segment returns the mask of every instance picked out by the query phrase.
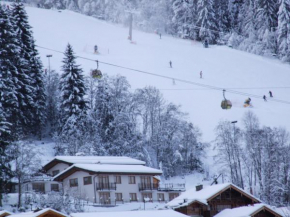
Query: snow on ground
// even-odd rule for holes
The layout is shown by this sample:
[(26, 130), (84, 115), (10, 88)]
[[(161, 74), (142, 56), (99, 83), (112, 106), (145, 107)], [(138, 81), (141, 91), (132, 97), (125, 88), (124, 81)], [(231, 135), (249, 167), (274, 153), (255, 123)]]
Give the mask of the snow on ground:
[(155, 203), (150, 202), (143, 204), (145, 203), (139, 202), (131, 202), (133, 203), (128, 203), (120, 204), (116, 206), (112, 207), (103, 207), (89, 206), (85, 206), (85, 212), (111, 212), (128, 211), (147, 210), (152, 210), (165, 209), (166, 205), (166, 203), (159, 203), (153, 202)]
[[(186, 215), (176, 212), (172, 210), (160, 210), (156, 211), (147, 211), (129, 212), (118, 212), (117, 216), (122, 217), (137, 217), (135, 216), (142, 217), (150, 217), (154, 216), (163, 217), (186, 217)], [(71, 216), (74, 217), (94, 217), (97, 215), (94, 213), (72, 213)], [(103, 212), (99, 212), (98, 215), (100, 217), (115, 217), (117, 213), (113, 212), (108, 213)]]
[[(260, 117), (262, 124), (273, 126), (286, 126), (289, 130), (290, 126), (288, 114), (289, 105), (272, 102), (263, 102), (262, 96), (272, 90), (274, 97), (283, 100), (290, 101), (290, 89), (277, 89), (273, 87), (284, 87), (289, 86), (290, 74), (290, 69), (289, 65), (281, 63), (277, 60), (269, 59), (222, 46), (212, 46), (208, 49), (203, 48), (200, 43), (165, 36), (160, 39), (158, 35), (134, 31), (133, 37), (137, 44), (130, 44), (127, 39), (128, 29), (69, 11), (61, 11), (49, 10), (27, 7), (27, 11), (32, 25), (37, 45), (60, 51), (64, 51), (68, 43), (72, 44), (77, 55), (84, 57), (119, 65), (186, 80), (219, 87), (235, 89), (239, 91), (260, 95), (262, 99), (251, 99), (255, 108), (251, 109)], [(232, 94), (226, 94), (227, 98), (233, 101), (233, 108), (227, 112), (220, 108), (220, 103), (223, 98), (221, 91), (210, 90), (191, 85), (178, 82), (174, 86), (172, 81), (106, 65), (100, 64), (100, 69), (105, 73), (112, 75), (120, 74), (126, 76), (132, 86), (132, 90), (150, 85), (159, 87), (167, 100), (182, 105), (183, 111), (189, 112), (190, 120), (202, 129), (204, 141), (211, 141), (214, 137), (214, 129), (220, 119), (238, 120), (241, 125), (241, 118), (248, 109), (243, 108), (243, 103), (246, 97)], [(59, 71), (63, 55), (39, 48), (40, 53), (45, 67), (48, 68), (47, 54), (53, 54), (51, 61), (51, 68)], [(82, 59), (77, 59), (83, 68), (88, 76), (90, 69), (96, 68), (96, 63)], [(93, 47), (96, 43), (99, 47), (100, 55), (93, 54)], [(199, 79), (199, 73), (202, 69), (204, 79)], [(170, 59), (173, 63), (173, 69), (169, 68)], [(240, 88), (261, 88), (259, 89), (238, 89)]]

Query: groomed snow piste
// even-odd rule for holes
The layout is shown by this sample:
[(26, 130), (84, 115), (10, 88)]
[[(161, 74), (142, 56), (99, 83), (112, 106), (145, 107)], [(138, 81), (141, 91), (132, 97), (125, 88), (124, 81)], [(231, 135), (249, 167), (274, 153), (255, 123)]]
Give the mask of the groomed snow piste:
[[(137, 44), (132, 44), (127, 40), (128, 34), (128, 29), (124, 27), (107, 23), (93, 18), (69, 11), (63, 11), (49, 10), (27, 7), (30, 23), (32, 25), (37, 45), (60, 51), (64, 51), (68, 42), (72, 45), (77, 55), (83, 57), (163, 75), (214, 86), (259, 95), (260, 99), (252, 98), (253, 108), (244, 108), (243, 104), (247, 96), (226, 93), (226, 97), (232, 101), (233, 105), (232, 110), (222, 110), (220, 106), (223, 97), (222, 92), (176, 81), (174, 86), (173, 81), (106, 65), (100, 64), (101, 71), (111, 76), (119, 74), (128, 78), (133, 90), (147, 86), (155, 86), (161, 90), (166, 100), (182, 105), (182, 110), (189, 113), (189, 120), (201, 129), (204, 141), (211, 142), (214, 138), (215, 134), (214, 130), (220, 120), (238, 120), (237, 126), (241, 126), (244, 113), (250, 109), (259, 117), (261, 124), (273, 127), (285, 127), (290, 131), (290, 104), (284, 104), (271, 101), (266, 102), (261, 98), (264, 94), (268, 96), (269, 89), (273, 92), (274, 98), (290, 102), (290, 66), (279, 61), (247, 53), (229, 48), (225, 46), (211, 46), (207, 49), (203, 48), (202, 44), (194, 41), (178, 39), (170, 36), (163, 36), (161, 40), (157, 34), (133, 31), (133, 39)], [(47, 54), (52, 54), (51, 63), (51, 68), (60, 72), (63, 56), (62, 54), (39, 48), (44, 67), (48, 68)], [(96, 62), (78, 58), (77, 62), (83, 67), (85, 74), (89, 75), (90, 70), (96, 67)], [(99, 47), (100, 55), (93, 54), (93, 48), (95, 44)], [(171, 59), (174, 68), (168, 67)], [(203, 70), (203, 79), (200, 79), (199, 74)]]

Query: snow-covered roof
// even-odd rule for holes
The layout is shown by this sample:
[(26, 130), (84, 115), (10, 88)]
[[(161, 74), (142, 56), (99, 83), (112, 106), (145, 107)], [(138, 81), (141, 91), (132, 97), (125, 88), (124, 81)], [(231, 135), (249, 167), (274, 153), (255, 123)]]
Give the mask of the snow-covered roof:
[(96, 164), (74, 164), (65, 170), (55, 176), (54, 179), (55, 181), (62, 179), (61, 177), (65, 176), (66, 173), (75, 170), (81, 170), (105, 174), (133, 174), (144, 174), (157, 175), (161, 175), (163, 171), (156, 169), (152, 168), (141, 165), (116, 165)]
[(247, 193), (242, 189), (230, 183), (223, 183), (225, 184), (220, 184), (209, 186), (204, 187), (201, 191), (196, 191), (196, 188), (194, 188), (190, 189), (183, 193), (179, 196), (168, 203), (167, 205), (174, 208), (183, 207), (188, 205), (196, 201), (201, 203), (207, 205), (208, 199), (209, 199), (218, 193), (229, 188), (233, 188), (238, 190), (242, 192), (249, 197), (259, 202), (261, 202), (259, 199)]
[[(5, 210), (1, 210), (3, 211), (0, 211), (0, 216), (2, 216), (3, 214), (3, 217), (5, 213), (6, 214), (12, 215), (13, 213), (10, 212)], [(5, 216), (6, 216), (7, 215), (5, 215)]]
[(85, 213), (73, 213), (72, 212), (71, 217), (97, 217), (95, 216), (102, 217), (117, 217), (115, 216), (122, 217), (188, 217), (188, 216), (172, 210), (148, 210), (143, 211), (125, 211), (111, 212)]
[(43, 166), (45, 166), (53, 162), (53, 161), (57, 161), (66, 162), (72, 164), (80, 163), (81, 164), (114, 164), (133, 165), (145, 165), (145, 163), (146, 162), (135, 159), (129, 157), (117, 156), (56, 156), (50, 161), (46, 164)]
[(253, 216), (262, 210), (267, 210), (273, 213), (275, 213), (275, 216), (282, 216), (280, 213), (273, 209), (269, 206), (265, 204), (254, 204), (256, 205), (240, 207), (232, 209), (226, 209), (222, 211), (213, 217), (251, 217)]
[(53, 213), (57, 216), (62, 217), (68, 217), (68, 216), (53, 209), (47, 208), (45, 209), (43, 209), (37, 212), (32, 212), (34, 211), (28, 212), (15, 214), (8, 216), (11, 217), (38, 217), (42, 215), (42, 214), (49, 213)]
[(290, 216), (290, 208), (288, 207), (280, 207), (278, 208), (274, 208), (275, 211), (279, 213), (283, 216), (287, 217)]

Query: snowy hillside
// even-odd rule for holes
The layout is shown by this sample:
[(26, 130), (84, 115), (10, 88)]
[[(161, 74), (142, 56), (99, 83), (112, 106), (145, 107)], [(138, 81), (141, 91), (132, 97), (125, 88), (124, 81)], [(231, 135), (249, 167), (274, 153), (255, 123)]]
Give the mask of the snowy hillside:
[[(290, 105), (270, 101), (264, 102), (262, 98), (264, 94), (268, 96), (268, 90), (272, 91), (275, 98), (290, 102), (290, 89), (289, 85), (290, 75), (290, 66), (275, 60), (269, 59), (239, 51), (223, 46), (212, 46), (208, 49), (203, 48), (202, 44), (192, 41), (173, 38), (169, 36), (162, 36), (161, 40), (158, 35), (141, 32), (133, 31), (133, 39), (137, 44), (132, 44), (127, 40), (128, 34), (128, 29), (120, 26), (109, 24), (99, 20), (69, 11), (60, 11), (40, 9), (27, 7), (27, 11), (34, 33), (37, 45), (63, 52), (68, 42), (72, 45), (77, 55), (88, 58), (171, 77), (223, 88), (230, 89), (261, 96), (261, 100), (252, 98), (252, 102), (255, 107), (250, 109), (258, 116), (262, 124), (275, 127), (285, 127), (290, 130), (289, 115)], [(233, 109), (225, 111), (221, 109), (220, 104), (223, 98), (222, 91), (202, 88), (194, 85), (177, 82), (173, 86), (173, 81), (106, 65), (100, 63), (100, 69), (109, 75), (120, 74), (127, 77), (132, 87), (132, 91), (145, 86), (155, 86), (161, 90), (166, 100), (182, 105), (182, 110), (188, 112), (192, 122), (201, 129), (203, 136), (203, 141), (209, 142), (214, 139), (214, 129), (220, 120), (238, 120), (240, 125), (244, 114), (248, 109), (243, 108), (243, 102), (248, 97), (227, 93), (226, 97), (233, 102)], [(51, 63), (51, 68), (60, 71), (61, 62), (63, 55), (55, 52), (39, 48), (44, 66), (48, 68), (47, 54), (52, 54)], [(95, 62), (82, 59), (77, 59), (83, 68), (88, 76), (90, 69), (97, 67)], [(99, 47), (100, 55), (93, 54), (93, 47), (96, 43)], [(199, 73), (202, 69), (204, 79), (199, 79)], [(173, 64), (173, 68), (168, 67), (170, 59)]]

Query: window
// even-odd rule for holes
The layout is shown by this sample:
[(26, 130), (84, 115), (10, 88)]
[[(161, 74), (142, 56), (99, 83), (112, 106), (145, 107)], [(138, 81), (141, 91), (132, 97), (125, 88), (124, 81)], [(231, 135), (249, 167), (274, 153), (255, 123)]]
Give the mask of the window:
[(100, 203), (103, 204), (110, 204), (111, 202), (110, 197), (110, 193), (108, 192), (101, 192), (99, 193), (100, 197)]
[[(133, 201), (137, 201), (137, 194), (135, 193), (130, 193), (130, 200)], [(135, 178), (135, 177), (134, 176), (134, 178)]]
[(102, 175), (104, 176), (99, 176), (99, 183), (109, 183), (109, 176), (108, 176)]
[(117, 184), (121, 184), (121, 176), (115, 176), (115, 183)]
[(59, 192), (57, 191), (59, 191), (59, 185), (57, 184), (51, 184), (51, 191)]
[(78, 185), (78, 180), (76, 177), (75, 179), (71, 179), (69, 180), (70, 184), (70, 187), (77, 187)]
[(179, 193), (169, 193), (169, 201), (170, 201), (179, 196)]
[(117, 193), (115, 194), (116, 198), (116, 201), (122, 201), (123, 200), (122, 197), (122, 193)]
[(164, 194), (162, 193), (158, 193), (157, 195), (158, 201), (164, 201)]
[(83, 181), (84, 185), (87, 185), (92, 184), (92, 177), (90, 176), (86, 177), (83, 177)]
[(33, 183), (32, 186), (33, 191), (37, 192), (41, 192), (44, 193), (45, 192), (45, 188), (44, 183)]
[(60, 171), (58, 170), (54, 170), (53, 172), (52, 170), (52, 175), (53, 177), (57, 175)]
[(142, 193), (142, 197), (143, 201), (149, 202), (147, 201), (152, 201), (152, 193)]
[(147, 185), (151, 184), (151, 177), (149, 176), (141, 176), (141, 183), (144, 184), (149, 184)]
[(136, 184), (135, 177), (136, 176), (129, 176), (129, 184)]

